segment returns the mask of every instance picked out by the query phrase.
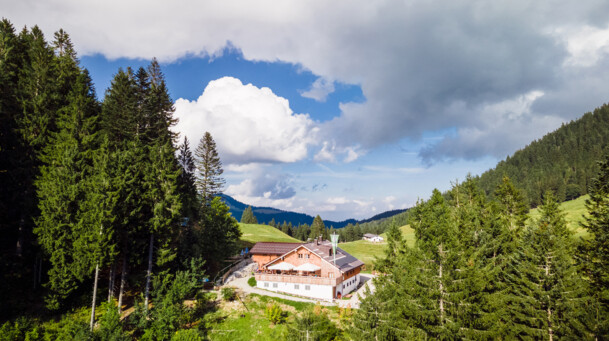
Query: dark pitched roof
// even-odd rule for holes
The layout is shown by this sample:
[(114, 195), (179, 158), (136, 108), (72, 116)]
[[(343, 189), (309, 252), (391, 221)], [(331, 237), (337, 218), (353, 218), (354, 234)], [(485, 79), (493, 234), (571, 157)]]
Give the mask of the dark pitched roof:
[(337, 247), (336, 258), (330, 254), (332, 247), (330, 242), (326, 240), (319, 243), (315, 241), (302, 245), (317, 254), (329, 263), (334, 264), (334, 259), (336, 259), (336, 267), (343, 272), (351, 270), (360, 266), (364, 265), (364, 263), (340, 248)]
[(281, 255), (286, 253), (292, 250), (298, 246), (303, 244), (301, 243), (294, 243), (272, 242), (259, 242), (254, 245), (250, 251), (251, 254), (274, 254)]

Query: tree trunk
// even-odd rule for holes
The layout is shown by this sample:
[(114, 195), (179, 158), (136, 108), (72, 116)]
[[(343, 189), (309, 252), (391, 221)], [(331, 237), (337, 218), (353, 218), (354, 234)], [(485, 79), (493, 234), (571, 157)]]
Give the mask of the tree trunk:
[(119, 291), (118, 306), (118, 310), (119, 316), (122, 308), (122, 304), (123, 298), (125, 285), (127, 272), (127, 260), (126, 253), (123, 253), (122, 267), (121, 278), (121, 282)]
[(151, 278), (153, 259), (153, 234), (151, 234), (150, 239), (148, 266), (146, 283), (145, 292), (145, 302), (144, 306), (147, 312), (149, 300), (149, 295)]
[[(549, 339), (549, 341), (553, 341), (552, 317), (551, 304), (551, 299), (549, 295), (546, 297), (548, 298), (547, 317)], [(550, 261), (549, 256), (546, 256), (545, 272), (546, 278), (547, 279), (549, 279), (550, 273), (551, 259)]]
[(96, 265), (94, 281), (93, 295), (92, 302), (92, 309), (90, 321), (90, 329), (92, 332), (94, 324), (95, 320), (95, 315), (96, 299), (98, 282), (99, 274), (99, 263), (96, 264)]
[(109, 279), (108, 301), (109, 302), (111, 302), (112, 299), (114, 294), (115, 276), (116, 267), (116, 263), (113, 263), (110, 270)]
[(439, 302), (440, 316), (440, 324), (443, 325), (444, 323), (444, 303), (443, 301), (444, 291), (442, 279), (443, 273), (442, 274), (443, 268), (442, 260), (443, 256), (442, 244), (441, 243), (438, 247), (440, 257), (439, 264), (439, 284), (440, 298)]

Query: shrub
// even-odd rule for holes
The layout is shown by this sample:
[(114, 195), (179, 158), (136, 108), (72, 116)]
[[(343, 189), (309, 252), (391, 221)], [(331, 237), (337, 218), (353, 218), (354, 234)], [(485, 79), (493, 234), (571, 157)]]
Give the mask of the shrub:
[(341, 332), (339, 328), (328, 318), (327, 314), (321, 311), (318, 315), (313, 311), (307, 310), (295, 318), (293, 325), (289, 326), (288, 331), (287, 340), (302, 340), (302, 336), (306, 333), (311, 340), (334, 340), (339, 337)]
[(250, 277), (248, 280), (248, 285), (252, 287), (255, 287), (257, 285), (257, 281), (256, 281), (255, 277)]
[(183, 330), (179, 330), (172, 336), (171, 341), (203, 341), (204, 339), (200, 331), (199, 331), (195, 329), (185, 329)]
[(233, 301), (236, 297), (236, 293), (234, 288), (229, 287), (225, 287), (221, 289), (221, 293), (224, 300), (229, 301)]
[(285, 322), (287, 315), (281, 308), (280, 306), (275, 303), (267, 305), (265, 312), (265, 315), (270, 322), (274, 324), (279, 324)]
[(123, 329), (118, 312), (114, 304), (110, 304), (104, 303), (100, 309), (105, 310), (99, 321), (99, 327), (96, 331), (96, 339), (101, 340), (110, 340), (114, 341), (129, 340), (128, 336), (123, 330)]
[(217, 300), (218, 296), (217, 293), (213, 292), (209, 292), (205, 294), (207, 301), (213, 301)]

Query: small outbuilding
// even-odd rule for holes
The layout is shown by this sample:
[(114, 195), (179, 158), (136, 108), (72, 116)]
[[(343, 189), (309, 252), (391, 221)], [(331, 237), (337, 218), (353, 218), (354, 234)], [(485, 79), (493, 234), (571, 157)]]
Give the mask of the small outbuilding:
[(381, 236), (374, 234), (367, 233), (363, 235), (363, 240), (365, 240), (373, 242), (381, 242), (384, 240)]

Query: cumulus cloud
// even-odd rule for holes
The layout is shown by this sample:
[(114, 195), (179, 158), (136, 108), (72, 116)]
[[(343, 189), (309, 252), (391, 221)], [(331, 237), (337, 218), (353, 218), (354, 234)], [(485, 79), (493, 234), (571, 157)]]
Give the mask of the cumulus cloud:
[(219, 153), (224, 163), (240, 165), (265, 162), (293, 162), (301, 160), (307, 156), (308, 146), (315, 142), (316, 127), (308, 115), (292, 113), (287, 100), (274, 94), (269, 88), (259, 88), (251, 84), (244, 85), (238, 78), (224, 77), (209, 83), (200, 97), (194, 101), (178, 99), (175, 104), (175, 116), (180, 122), (173, 128), (193, 141), (199, 141), (205, 131), (209, 131), (216, 142)]
[[(100, 53), (108, 57), (150, 58), (156, 56), (162, 61), (174, 61), (185, 56), (219, 54), (228, 42), (242, 51), (247, 60), (282, 61), (309, 70), (320, 77), (305, 94), (321, 101), (332, 88), (323, 79), (360, 85), (366, 101), (362, 103), (342, 103), (340, 116), (320, 126), (322, 140), (336, 139), (336, 149), (359, 145), (365, 150), (406, 138), (416, 140), (424, 132), (456, 128), (461, 138), (448, 137), (452, 145), (435, 148), (434, 153), (440, 157), (474, 157), (503, 154), (507, 149), (494, 137), (487, 147), (481, 148), (464, 137), (475, 136), (482, 127), (477, 122), (486, 120), (485, 106), (501, 103), (540, 90), (546, 95), (531, 107), (526, 134), (509, 137), (509, 146), (524, 145), (530, 137), (543, 135), (554, 122), (569, 120), (605, 102), (609, 95), (606, 85), (607, 37), (609, 2), (602, 0), (579, 2), (561, 0), (551, 3), (524, 0), (504, 1), (367, 1), (329, 2), (320, 0), (304, 1), (206, 1), (190, 0), (175, 2), (126, 1), (111, 0), (100, 2), (67, 0), (41, 1), (3, 1), (0, 12), (18, 26), (39, 24), (49, 36), (61, 26), (69, 32), (81, 54)], [(291, 159), (276, 152), (270, 161)], [(580, 90), (582, 85), (594, 84), (594, 91)], [(297, 149), (293, 160), (303, 156), (302, 149)], [(330, 160), (332, 156), (320, 155), (319, 159)], [(268, 159), (255, 154), (251, 159)]]
[(302, 97), (310, 98), (315, 100), (319, 102), (326, 102), (327, 96), (335, 90), (333, 81), (330, 81), (322, 77), (320, 77), (314, 82), (309, 90), (300, 92)]
[(257, 171), (252, 173), (250, 171), (248, 178), (237, 184), (228, 186), (225, 192), (230, 195), (236, 198), (248, 198), (257, 197), (274, 200), (281, 199), (288, 199), (292, 197), (296, 194), (291, 177), (287, 174), (276, 173), (265, 167), (261, 167)]
[(361, 156), (365, 154), (366, 152), (362, 150), (358, 145), (352, 146), (341, 146), (337, 145), (336, 140), (331, 140), (329, 141), (325, 141), (322, 143), (322, 147), (314, 156), (314, 161), (319, 162), (329, 162), (333, 163), (337, 162), (337, 157), (342, 155), (342, 162), (346, 163), (350, 163), (356, 160)]

